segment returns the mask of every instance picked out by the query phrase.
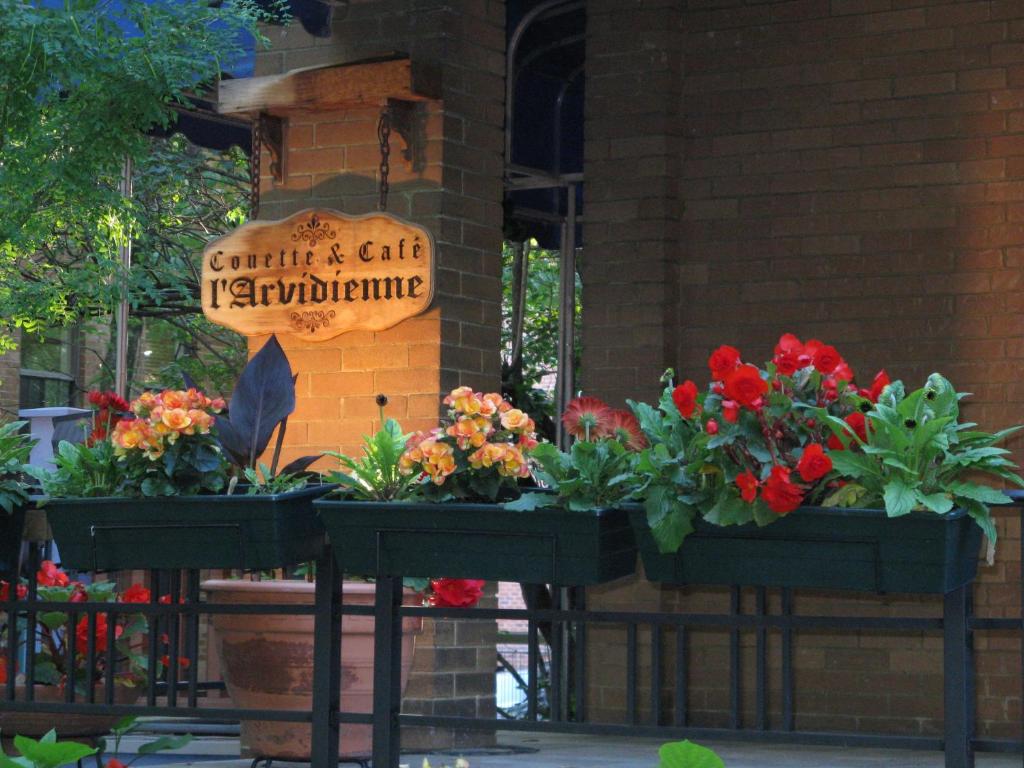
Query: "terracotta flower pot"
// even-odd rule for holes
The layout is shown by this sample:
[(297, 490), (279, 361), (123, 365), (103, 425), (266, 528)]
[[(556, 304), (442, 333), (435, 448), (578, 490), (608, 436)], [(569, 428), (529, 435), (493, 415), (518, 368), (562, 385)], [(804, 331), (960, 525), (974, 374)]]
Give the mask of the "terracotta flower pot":
[[(44, 712), (0, 711), (0, 733), (3, 737), (4, 750), (8, 749), (15, 734), (38, 739), (52, 729), (56, 729), (58, 736), (61, 740), (90, 740), (109, 734), (112, 727), (124, 717), (120, 715), (93, 715)], [(65, 701), (65, 690), (56, 686), (35, 685), (34, 700), (41, 703), (60, 703)], [(140, 689), (120, 686), (114, 688), (114, 703), (118, 705), (133, 705), (140, 697)], [(105, 686), (100, 684), (95, 687), (95, 700), (98, 704), (104, 701)], [(16, 700), (24, 702), (25, 686), (17, 685), (15, 689)], [(76, 697), (76, 703), (83, 703), (82, 697)]]
[[(213, 615), (213, 623), (225, 681), (229, 695), (237, 707), (288, 710), (312, 710), (314, 617), (310, 616)], [(371, 616), (344, 616), (342, 626), (342, 711), (365, 713), (372, 712), (374, 622)], [(311, 728), (309, 724), (246, 720), (241, 725), (241, 757), (309, 761), (311, 753)], [(315, 585), (297, 581), (265, 581), (211, 580), (202, 585), (212, 604), (313, 604)], [(372, 728), (368, 725), (342, 725), (339, 750), (345, 755), (365, 755), (372, 751)], [(411, 668), (415, 635), (421, 630), (422, 621), (408, 618), (403, 623), (401, 682), (404, 690)], [(346, 604), (373, 605), (375, 587), (367, 583), (344, 583), (343, 599)], [(418, 605), (417, 594), (406, 590), (405, 604)]]

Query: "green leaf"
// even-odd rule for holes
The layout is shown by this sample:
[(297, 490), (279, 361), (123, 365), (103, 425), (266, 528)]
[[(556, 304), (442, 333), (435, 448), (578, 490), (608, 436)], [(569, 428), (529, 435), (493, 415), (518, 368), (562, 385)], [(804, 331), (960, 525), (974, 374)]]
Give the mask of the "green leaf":
[(832, 450), (827, 453), (832, 462), (833, 467), (841, 476), (856, 479), (867, 475), (880, 476), (881, 472), (877, 460), (867, 455), (847, 450), (839, 451)]
[(905, 515), (912, 511), (917, 501), (914, 487), (906, 484), (901, 478), (893, 478), (886, 483), (884, 490), (884, 502), (888, 516), (893, 517)]
[(966, 510), (968, 514), (982, 529), (989, 541), (991, 547), (994, 547), (998, 537), (997, 529), (987, 506), (983, 503), (969, 498), (966, 498), (958, 501)]
[(17, 750), (38, 768), (54, 768), (76, 762), (88, 756), (95, 754), (97, 750), (75, 742), (56, 742), (56, 732), (52, 729), (39, 741), (24, 736), (15, 736), (14, 743)]
[(952, 496), (948, 493), (942, 493), (924, 494), (919, 490), (915, 490), (914, 493), (919, 504), (938, 514), (945, 514), (952, 510), (954, 504)]
[(680, 742), (667, 743), (659, 749), (660, 768), (725, 768), (724, 762), (712, 750), (689, 741), (685, 740)]
[(1006, 504), (1011, 501), (1005, 494), (998, 490), (991, 487), (969, 482), (955, 482), (950, 484), (949, 491), (956, 496), (974, 500), (986, 504)]

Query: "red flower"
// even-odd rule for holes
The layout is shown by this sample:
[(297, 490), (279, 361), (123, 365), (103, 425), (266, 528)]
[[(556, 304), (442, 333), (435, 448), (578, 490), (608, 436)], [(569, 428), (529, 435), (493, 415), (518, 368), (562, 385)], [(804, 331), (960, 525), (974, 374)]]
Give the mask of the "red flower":
[(845, 360), (840, 360), (839, 364), (836, 366), (831, 375), (833, 379), (850, 384), (854, 379), (854, 372), (846, 362)]
[(483, 593), (484, 580), (443, 578), (431, 580), (431, 587), (432, 593), (429, 598), (429, 605), (437, 607), (471, 607), (477, 604)]
[(686, 380), (672, 391), (672, 399), (683, 418), (690, 418), (693, 414), (697, 407), (697, 385), (691, 380)]
[(586, 396), (576, 398), (570, 402), (562, 416), (562, 421), (570, 435), (578, 439), (593, 439), (606, 433), (612, 410), (608, 405), (598, 398)]
[(722, 402), (723, 414), (724, 419), (731, 423), (736, 423), (738, 419), (740, 408), (739, 404), (731, 400), (725, 400)]
[[(107, 651), (111, 633), (109, 628), (106, 614), (97, 614), (96, 621), (96, 634), (95, 649), (97, 653), (103, 653)], [(88, 617), (83, 617), (76, 626), (76, 650), (84, 655), (88, 649), (89, 628), (88, 623)], [(114, 634), (115, 639), (121, 636), (124, 628), (120, 625), (115, 625)]]
[(793, 483), (790, 479), (790, 470), (780, 466), (774, 466), (769, 477), (765, 482), (761, 490), (761, 497), (773, 512), (780, 515), (786, 514), (799, 507), (803, 499), (803, 492), (800, 487)]
[[(158, 604), (171, 604), (171, 597), (168, 593), (160, 596), (158, 600)], [(184, 596), (179, 599), (179, 604), (184, 604), (185, 602)]]
[(860, 390), (860, 395), (868, 399), (872, 402), (877, 402), (884, 387), (890, 384), (890, 378), (883, 368), (875, 376), (870, 388)]
[(823, 344), (820, 341), (812, 340), (806, 345), (810, 348), (813, 343), (812, 362), (816, 370), (824, 374), (831, 374), (842, 361), (842, 358), (838, 351), (832, 346)]
[[(9, 600), (9, 583), (5, 581), (0, 581), (0, 602)], [(22, 584), (18, 584), (16, 590), (16, 599), (20, 600), (25, 598), (27, 594), (27, 587)]]
[(6, 684), (7, 680), (7, 661), (5, 656), (0, 655), (0, 685)]
[(72, 592), (69, 598), (69, 602), (74, 603), (83, 603), (88, 601), (88, 595), (85, 588), (81, 583), (73, 582), (72, 585)]
[(781, 337), (775, 347), (773, 361), (779, 374), (790, 376), (808, 363), (803, 344), (800, 339), (791, 333), (787, 333)]
[(623, 443), (629, 450), (638, 451), (646, 447), (647, 442), (637, 419), (632, 413), (624, 410), (611, 410), (607, 420), (606, 435)]
[(68, 586), (70, 582), (68, 576), (50, 560), (43, 560), (37, 575), (37, 582), (40, 586), (49, 587), (63, 587)]
[(763, 403), (763, 397), (768, 391), (768, 385), (756, 366), (746, 364), (738, 367), (728, 373), (725, 378), (725, 395), (728, 399), (736, 402), (740, 405), (753, 409), (761, 407)]
[(128, 768), (125, 764), (115, 758), (111, 758), (105, 763), (105, 768)]
[(734, 482), (740, 490), (743, 501), (751, 504), (756, 498), (758, 488), (760, 484), (754, 474), (749, 469), (742, 474), (736, 477)]
[(151, 593), (149, 589), (140, 584), (134, 584), (121, 595), (120, 601), (124, 603), (149, 603), (151, 600)]
[(719, 430), (719, 426), (716, 420), (710, 418), (705, 425), (705, 431), (710, 435), (716, 435)]
[[(190, 659), (183, 657), (179, 657), (178, 660), (179, 667), (187, 669), (190, 665)], [(161, 657), (161, 662), (165, 668), (170, 666), (170, 656), (166, 654)]]
[(829, 456), (825, 454), (821, 445), (815, 443), (807, 445), (797, 465), (797, 471), (805, 482), (814, 482), (829, 473), (833, 467), (832, 462)]
[[(865, 415), (859, 411), (854, 411), (843, 420), (849, 425), (849, 429), (845, 430), (845, 434), (850, 441), (855, 433), (863, 443), (867, 441), (866, 426)], [(832, 450), (843, 450), (845, 447), (843, 443), (835, 434), (829, 437), (827, 444), (828, 448)]]
[(733, 347), (724, 344), (714, 351), (709, 358), (708, 364), (712, 374), (712, 378), (716, 380), (723, 380), (728, 373), (740, 365), (740, 354), (738, 350)]

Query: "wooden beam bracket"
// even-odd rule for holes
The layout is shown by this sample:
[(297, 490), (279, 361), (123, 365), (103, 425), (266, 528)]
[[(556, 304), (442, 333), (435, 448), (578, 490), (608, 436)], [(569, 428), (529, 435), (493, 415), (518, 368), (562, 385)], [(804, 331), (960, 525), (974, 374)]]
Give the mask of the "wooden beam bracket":
[(275, 182), (280, 184), (284, 183), (287, 173), (286, 167), (288, 122), (287, 118), (261, 113), (255, 118), (260, 121), (260, 134), (263, 145), (267, 147), (271, 157), (270, 170)]
[(402, 152), (403, 159), (410, 164), (413, 172), (421, 172), (425, 166), (426, 122), (426, 110), (424, 102), (392, 98), (388, 100), (387, 108), (390, 114), (392, 129), (400, 135), (404, 141), (405, 146)]

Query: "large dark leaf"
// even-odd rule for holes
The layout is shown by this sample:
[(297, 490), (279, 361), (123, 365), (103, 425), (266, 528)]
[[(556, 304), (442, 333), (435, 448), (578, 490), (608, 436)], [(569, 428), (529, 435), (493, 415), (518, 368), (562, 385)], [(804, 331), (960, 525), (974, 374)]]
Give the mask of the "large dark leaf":
[[(222, 442), (231, 443), (233, 447), (229, 452), (235, 454), (235, 448), (244, 446), (245, 466), (254, 466), (256, 460), (264, 451), (274, 430), (295, 408), (295, 392), (294, 381), (288, 359), (274, 335), (269, 340), (244, 368), (236, 384), (232, 395), (227, 420), (230, 424), (225, 431), (221, 424)], [(225, 441), (223, 434), (231, 435)]]
[(309, 455), (297, 458), (286, 465), (280, 470), (280, 474), (296, 474), (305, 470), (312, 464), (319, 459), (323, 457), (323, 454), (318, 454), (314, 455)]

